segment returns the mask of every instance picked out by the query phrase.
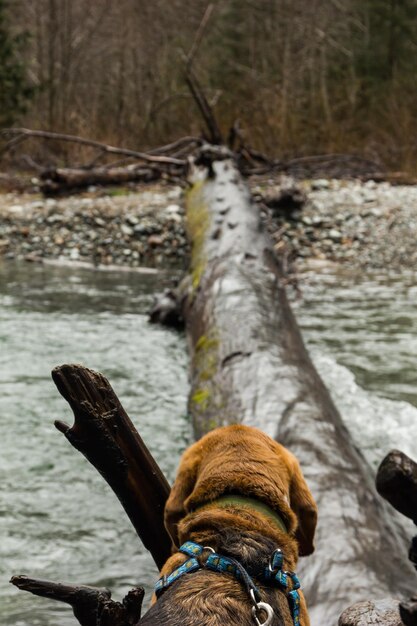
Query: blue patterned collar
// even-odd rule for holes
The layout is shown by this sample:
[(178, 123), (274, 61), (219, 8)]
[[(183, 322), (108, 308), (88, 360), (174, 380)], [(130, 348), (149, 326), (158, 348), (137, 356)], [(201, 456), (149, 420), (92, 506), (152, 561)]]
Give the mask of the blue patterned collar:
[[(273, 610), (271, 606), (261, 601), (260, 591), (245, 568), (235, 559), (217, 554), (211, 547), (207, 547), (188, 540), (178, 550), (189, 557), (186, 561), (167, 576), (160, 577), (155, 586), (155, 592), (157, 596), (184, 575), (202, 569), (206, 569), (214, 572), (232, 575), (244, 586), (253, 604), (252, 613), (254, 621), (257, 626), (267, 626), (272, 622)], [(295, 573), (283, 570), (283, 552), (278, 548), (272, 555), (268, 564), (260, 568), (261, 575), (259, 577), (263, 582), (281, 589), (287, 596), (292, 616), (294, 626), (300, 626), (300, 596), (298, 590), (300, 586), (299, 579)], [(260, 622), (259, 617), (264, 614), (268, 615), (266, 621)]]

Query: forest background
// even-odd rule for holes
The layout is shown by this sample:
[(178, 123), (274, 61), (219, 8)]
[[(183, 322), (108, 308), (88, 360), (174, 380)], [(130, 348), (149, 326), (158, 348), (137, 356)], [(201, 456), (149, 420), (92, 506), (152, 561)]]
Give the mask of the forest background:
[[(238, 119), (251, 146), (279, 158), (326, 153), (355, 153), (380, 162), (390, 169), (417, 172), (417, 0), (218, 0), (198, 51), (194, 68), (224, 132)], [(184, 54), (189, 50), (208, 4), (207, 0), (0, 0), (0, 128), (18, 123), (27, 127), (68, 133), (140, 150), (201, 131), (201, 119), (184, 80)], [(59, 157), (65, 160), (64, 148), (48, 145), (48, 151), (60, 150)]]

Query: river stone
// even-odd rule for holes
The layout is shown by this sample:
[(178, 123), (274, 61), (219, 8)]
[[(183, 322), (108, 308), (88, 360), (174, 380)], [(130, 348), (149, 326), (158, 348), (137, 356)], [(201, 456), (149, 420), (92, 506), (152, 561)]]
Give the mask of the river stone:
[(311, 184), (311, 188), (314, 190), (320, 190), (329, 189), (330, 185), (330, 181), (326, 179), (315, 179), (317, 180), (313, 180)]
[(339, 230), (335, 229), (330, 229), (330, 230), (328, 233), (328, 237), (334, 241), (339, 242), (342, 238), (342, 234)]
[(179, 214), (181, 211), (181, 207), (177, 204), (170, 204), (172, 205), (168, 205), (165, 210), (165, 213), (170, 214), (168, 215)]
[(373, 625), (386, 626), (404, 626), (401, 620), (399, 610), (399, 600), (392, 598), (386, 598), (378, 600), (367, 600), (354, 604), (343, 612), (338, 621), (338, 626), (369, 626)]
[(126, 222), (131, 226), (136, 226), (138, 223), (139, 225), (139, 219), (137, 216), (133, 215), (128, 215), (126, 218)]
[(23, 206), (19, 205), (14, 205), (9, 207), (9, 212), (12, 213), (18, 214), (19, 213), (23, 213), (24, 209)]
[(157, 235), (151, 235), (148, 239), (148, 245), (152, 247), (157, 247), (163, 245), (164, 241), (165, 240), (161, 237)]
[(134, 232), (133, 228), (132, 228), (126, 224), (122, 224), (120, 228), (122, 233), (127, 236), (129, 237), (133, 235), (134, 233)]

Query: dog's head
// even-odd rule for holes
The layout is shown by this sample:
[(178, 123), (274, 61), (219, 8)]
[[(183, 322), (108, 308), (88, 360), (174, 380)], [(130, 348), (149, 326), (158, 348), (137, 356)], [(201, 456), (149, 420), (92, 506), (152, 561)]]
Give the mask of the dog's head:
[(188, 514), (194, 510), (227, 493), (238, 494), (258, 499), (279, 514), (283, 516), (289, 533), (297, 539), (300, 556), (310, 555), (314, 550), (314, 536), (317, 519), (317, 507), (305, 481), (298, 462), (292, 453), (257, 429), (240, 425), (235, 425), (216, 429), (191, 446), (182, 457), (177, 475), (165, 508), (165, 524), (174, 544), (179, 546), (178, 522)]

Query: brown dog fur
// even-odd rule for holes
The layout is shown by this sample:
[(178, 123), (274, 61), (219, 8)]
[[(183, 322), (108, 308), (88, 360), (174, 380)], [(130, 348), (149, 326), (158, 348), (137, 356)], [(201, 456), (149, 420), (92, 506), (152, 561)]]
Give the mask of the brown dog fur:
[[(174, 543), (174, 553), (161, 570), (161, 575), (170, 573), (189, 557), (175, 551), (186, 539), (210, 546), (221, 554), (235, 558), (245, 567), (261, 562), (267, 563), (270, 555), (278, 546), (284, 553), (284, 570), (295, 571), (298, 555), (310, 555), (314, 549), (313, 541), (317, 517), (317, 507), (307, 486), (296, 458), (282, 446), (257, 429), (240, 425), (233, 425), (214, 430), (190, 447), (183, 455), (177, 476), (165, 508), (165, 523)], [(229, 575), (215, 573), (203, 569), (183, 577), (167, 589), (144, 617), (140, 624), (163, 624), (175, 626), (200, 625), (221, 626), (233, 624), (244, 626), (254, 626), (249, 598), (241, 584)], [(260, 511), (233, 504), (221, 507), (209, 503), (225, 494), (238, 494), (258, 500), (280, 515), (289, 531), (284, 532)], [(274, 608), (274, 625), (293, 626), (286, 595), (280, 590), (257, 581), (263, 600)], [(304, 598), (300, 592), (301, 601), (300, 626), (310, 626)]]

